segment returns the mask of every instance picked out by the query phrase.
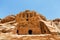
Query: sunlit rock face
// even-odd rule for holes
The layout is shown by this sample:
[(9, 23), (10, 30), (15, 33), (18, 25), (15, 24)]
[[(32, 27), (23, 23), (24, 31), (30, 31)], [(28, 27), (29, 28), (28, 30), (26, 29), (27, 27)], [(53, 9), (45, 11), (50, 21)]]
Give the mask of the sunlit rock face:
[(10, 15), (2, 19), (1, 18), (0, 28), (0, 32), (6, 33), (10, 33), (10, 32), (21, 35), (22, 33), (22, 35), (25, 34), (23, 35), (30, 34), (52, 34), (52, 33), (56, 34), (58, 32), (57, 28), (53, 22), (49, 21), (47, 21), (46, 17), (45, 17), (42, 15), (34, 11), (27, 10), (25, 11), (18, 13), (20, 14), (14, 15)]
[(54, 19), (53, 22), (57, 25), (59, 25), (60, 23), (60, 19), (58, 18), (56, 19)]
[(14, 15), (10, 15), (6, 17), (1, 20), (1, 23), (4, 23), (9, 22), (15, 20), (15, 16)]
[[(59, 40), (59, 38), (60, 36), (58, 36), (59, 34), (57, 33), (60, 33), (60, 19), (51, 20), (47, 20), (46, 17), (45, 17), (42, 15), (34, 11), (27, 10), (22, 12), (21, 12), (15, 15), (10, 15), (2, 19), (0, 19), (0, 40), (29, 40), (27, 39), (32, 40), (49, 40), (47, 39), (53, 40), (57, 40), (55, 39)], [(35, 35), (37, 36), (32, 36)], [(21, 37), (21, 35), (22, 35), (22, 36)], [(23, 35), (24, 35), (24, 36), (23, 37)], [(29, 36), (28, 37), (28, 35), (29, 35)], [(38, 37), (38, 35), (39, 35), (39, 36)], [(52, 37), (52, 35), (53, 35), (53, 36)]]
[(17, 28), (18, 34), (49, 34), (50, 32), (48, 28), (45, 24), (45, 23), (40, 20), (46, 21), (46, 18), (43, 16), (34, 11), (31, 11), (27, 10), (23, 12), (20, 12), (20, 13), (16, 15), (16, 21), (18, 24), (17, 23)]
[(20, 35), (12, 34), (4, 33), (6, 34), (3, 33), (1, 34), (0, 35), (0, 40), (60, 40), (60, 36), (58, 35), (51, 35), (47, 34), (35, 35)]
[[(54, 19), (53, 21), (59, 30), (60, 30), (60, 18), (56, 18), (58, 19)], [(59, 32), (60, 34), (60, 31)]]

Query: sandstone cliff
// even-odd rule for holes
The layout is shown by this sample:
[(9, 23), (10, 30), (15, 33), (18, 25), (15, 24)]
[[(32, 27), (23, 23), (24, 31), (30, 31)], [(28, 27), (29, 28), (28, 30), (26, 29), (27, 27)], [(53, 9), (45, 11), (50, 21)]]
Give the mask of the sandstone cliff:
[[(26, 11), (21, 12), (15, 15), (10, 15), (2, 19), (0, 19), (0, 34), (1, 34), (0, 38), (1, 40), (4, 38), (6, 38), (5, 40), (14, 40), (15, 37), (15, 40), (18, 40), (21, 39), (22, 40), (24, 39), (24, 36), (23, 39), (20, 38), (21, 35), (41, 35), (41, 34), (44, 35), (44, 34), (49, 34), (49, 35), (52, 35), (52, 34), (55, 35), (54, 37), (52, 37), (52, 40), (55, 38), (58, 39), (55, 37), (56, 35), (59, 35), (60, 32), (60, 19), (54, 19), (54, 20), (47, 20), (46, 17), (34, 11), (26, 10)], [(49, 37), (47, 36), (48, 37), (48, 40), (51, 36), (49, 36)], [(5, 35), (9, 35), (5, 37)], [(37, 37), (39, 38), (40, 36)], [(8, 37), (8, 39), (6, 37)], [(13, 35), (13, 37), (12, 36)], [(44, 36), (43, 37), (44, 38)], [(18, 37), (16, 38), (16, 37)], [(42, 39), (42, 40), (44, 40)], [(2, 35), (3, 35), (3, 36)], [(11, 35), (11, 36), (10, 35)], [(28, 36), (27, 36), (28, 37)], [(32, 36), (31, 36), (32, 37)], [(30, 38), (30, 37), (29, 37)], [(2, 38), (2, 39), (1, 39)], [(59, 39), (59, 38), (58, 38)], [(26, 39), (27, 40), (27, 39)], [(47, 40), (47, 39), (46, 40)]]

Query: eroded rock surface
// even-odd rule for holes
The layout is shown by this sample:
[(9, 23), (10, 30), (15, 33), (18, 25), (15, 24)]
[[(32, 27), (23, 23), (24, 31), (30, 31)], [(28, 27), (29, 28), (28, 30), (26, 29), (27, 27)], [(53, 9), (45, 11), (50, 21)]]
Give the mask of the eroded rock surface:
[[(47, 20), (46, 17), (42, 16), (44, 15), (38, 14), (38, 13), (34, 11), (27, 10), (25, 11), (18, 13), (20, 14), (15, 15), (11, 15), (6, 17), (2, 19), (0, 19), (0, 40), (60, 40), (60, 34), (59, 36), (60, 30), (60, 19), (50, 20), (52, 21)], [(42, 34), (42, 35), (41, 36), (41, 34)], [(46, 36), (46, 34), (47, 34), (47, 35)], [(49, 34), (49, 35), (48, 36), (48, 34)]]

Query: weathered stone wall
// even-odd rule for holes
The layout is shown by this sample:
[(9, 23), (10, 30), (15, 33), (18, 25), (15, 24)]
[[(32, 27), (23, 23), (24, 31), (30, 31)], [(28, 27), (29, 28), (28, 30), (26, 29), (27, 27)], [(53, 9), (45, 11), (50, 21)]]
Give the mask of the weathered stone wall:
[[(37, 12), (27, 10), (23, 12), (22, 12), (18, 14), (17, 13), (16, 20), (17, 24), (18, 22), (17, 27), (17, 33), (20, 34), (30, 34), (29, 31), (31, 31), (31, 34), (39, 34), (50, 33), (49, 29), (47, 27), (44, 23), (40, 23), (40, 20), (42, 20), (46, 21), (46, 18), (45, 17), (41, 15), (36, 13)], [(44, 33), (42, 32), (45, 31)], [(41, 26), (41, 24), (42, 24), (42, 25)], [(41, 29), (41, 27), (42, 27), (42, 28)]]
[[(55, 31), (53, 33), (50, 32), (50, 30), (56, 30), (51, 28), (50, 30), (48, 29), (49, 27), (48, 25), (46, 25), (46, 23), (48, 24), (46, 18), (43, 15), (39, 14), (37, 12), (33, 11), (26, 10), (27, 11), (21, 12), (15, 16), (14, 15), (11, 15), (4, 18), (4, 19), (1, 19), (1, 22), (4, 25), (2, 26), (2, 32), (13, 32), (13, 33), (17, 33), (17, 34), (56, 34)], [(12, 29), (9, 29), (9, 30), (5, 30), (8, 29), (8, 27), (10, 28), (11, 25), (12, 27), (15, 26), (15, 29), (13, 28), (13, 30)], [(4, 26), (6, 26), (6, 29), (3, 29)], [(43, 22), (44, 20), (46, 23)], [(53, 27), (53, 26), (49, 24), (51, 26)], [(9, 26), (7, 27), (8, 24)], [(7, 23), (7, 25), (5, 25)], [(16, 25), (14, 25), (15, 23)], [(43, 21), (40, 20), (43, 20)], [(1, 25), (0, 26), (1, 27)], [(59, 20), (58, 20), (59, 21)], [(17, 24), (16, 23), (17, 23)], [(10, 24), (10, 25), (9, 24)]]

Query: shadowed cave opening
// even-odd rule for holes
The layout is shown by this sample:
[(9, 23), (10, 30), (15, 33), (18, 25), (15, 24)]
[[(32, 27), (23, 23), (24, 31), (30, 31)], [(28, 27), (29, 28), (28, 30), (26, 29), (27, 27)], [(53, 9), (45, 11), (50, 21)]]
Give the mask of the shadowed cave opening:
[(32, 30), (30, 30), (29, 29), (28, 34), (32, 34)]
[(19, 30), (17, 30), (17, 34), (19, 35)]

